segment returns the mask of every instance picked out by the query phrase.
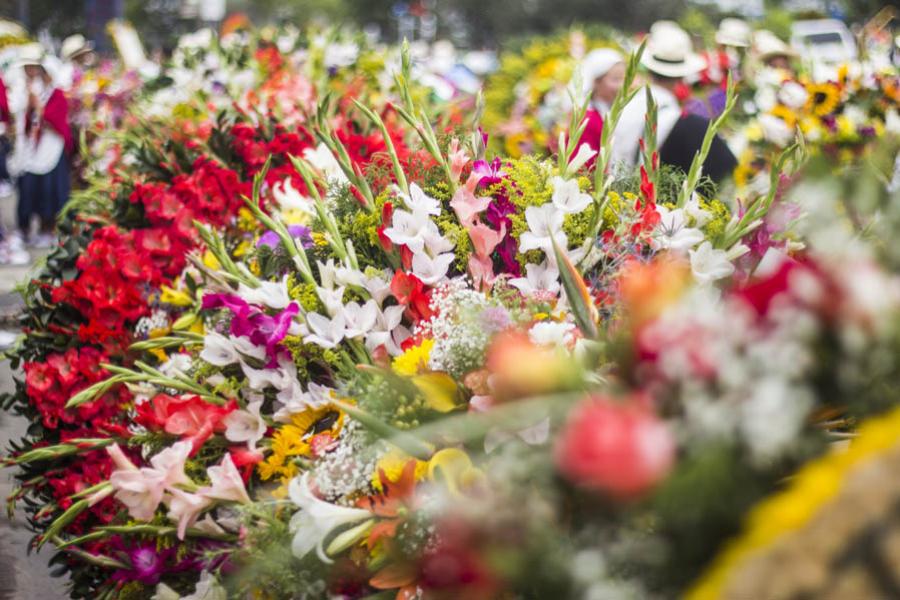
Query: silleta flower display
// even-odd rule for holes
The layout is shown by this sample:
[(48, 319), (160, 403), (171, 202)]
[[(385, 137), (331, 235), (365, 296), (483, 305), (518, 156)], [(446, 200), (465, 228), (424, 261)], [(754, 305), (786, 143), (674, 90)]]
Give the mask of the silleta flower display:
[[(786, 139), (752, 185), (716, 185), (701, 173), (709, 143), (738, 103), (733, 84), (688, 173), (660, 165), (651, 121), (634, 170), (613, 165), (608, 134), (597, 151), (579, 141), (588, 102), (575, 96), (550, 158), (505, 139), (501, 153), (476, 112), (421, 91), (407, 46), (384, 51), (398, 62), (360, 81), (345, 69), (372, 49), (338, 34), (315, 39), (301, 68), (289, 45), (246, 32), (220, 41), (210, 32), (183, 39), (168, 70), (125, 117), (118, 142), (97, 145), (88, 187), (73, 200), (61, 225), (65, 235), (25, 290), (24, 339), (10, 355), (25, 377), (3, 404), (34, 424), (8, 456), (19, 485), (11, 501), (27, 508), (40, 547), (53, 548), (77, 598), (557, 598), (738, 597), (783, 541), (807, 534), (815, 515), (841, 501), (837, 490), (866, 456), (893, 461), (898, 439), (890, 390), (900, 383), (900, 256), (891, 240), (900, 217), (878, 162), (821, 152), (801, 153)], [(757, 116), (760, 126), (786, 102), (817, 123), (853, 118), (852, 77), (837, 83), (780, 85), (780, 102)], [(636, 94), (641, 45), (626, 59), (625, 84), (611, 107), (607, 128)], [(879, 115), (896, 115), (897, 74), (865, 92)], [(896, 155), (899, 141), (882, 127), (866, 143), (865, 156)], [(766, 590), (793, 585), (789, 570), (769, 569)], [(816, 476), (829, 482), (829, 497), (800, 494)]]

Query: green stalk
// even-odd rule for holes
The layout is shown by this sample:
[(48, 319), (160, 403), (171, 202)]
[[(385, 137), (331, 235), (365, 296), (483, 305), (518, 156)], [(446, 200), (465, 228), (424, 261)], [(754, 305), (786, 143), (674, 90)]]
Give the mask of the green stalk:
[(354, 104), (368, 119), (374, 123), (381, 133), (391, 159), (395, 177), (400, 188), (405, 194), (409, 195), (409, 186), (405, 175), (399, 161), (397, 153), (388, 131), (381, 117), (376, 113), (356, 100), (354, 100)]
[(417, 437), (394, 428), (365, 411), (349, 403), (342, 400), (333, 399), (331, 402), (380, 438), (390, 442), (409, 455), (422, 460), (428, 460), (433, 453), (434, 449)]
[(727, 93), (725, 106), (723, 112), (708, 126), (700, 150), (695, 154), (687, 176), (683, 183), (677, 202), (677, 207), (684, 207), (690, 199), (702, 174), (702, 166), (708, 155), (712, 143), (717, 133), (724, 124), (737, 101), (736, 84), (729, 73), (727, 85)]

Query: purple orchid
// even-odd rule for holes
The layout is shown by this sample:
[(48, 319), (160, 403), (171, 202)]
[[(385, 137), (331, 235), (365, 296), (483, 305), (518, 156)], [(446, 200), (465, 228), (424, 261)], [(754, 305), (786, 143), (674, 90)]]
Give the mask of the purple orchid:
[(130, 567), (129, 569), (119, 569), (113, 575), (113, 579), (123, 582), (136, 581), (146, 585), (157, 585), (165, 574), (193, 570), (199, 568), (201, 564), (194, 558), (186, 558), (176, 562), (177, 554), (177, 547), (158, 549), (156, 542), (148, 542), (133, 546), (125, 546), (120, 540), (114, 545)]
[(499, 157), (495, 157), (489, 164), (484, 160), (475, 161), (473, 165), (473, 172), (480, 177), (478, 184), (481, 187), (486, 187), (500, 182), (507, 174), (502, 169), (502, 164)]
[[(300, 225), (291, 225), (286, 228), (293, 239), (300, 239), (302, 247), (306, 249), (310, 248), (314, 245), (311, 236), (311, 232), (308, 227)], [(273, 250), (279, 246), (281, 242), (279, 236), (273, 231), (268, 231), (261, 236), (257, 242), (256, 247), (267, 246)]]
[(230, 326), (230, 333), (236, 337), (247, 336), (252, 343), (266, 349), (266, 354), (269, 359), (267, 367), (277, 367), (277, 356), (285, 350), (281, 343), (286, 336), (291, 326), (293, 319), (299, 312), (299, 306), (296, 302), (292, 302), (283, 310), (273, 316), (268, 314), (259, 306), (249, 304), (240, 297), (229, 294), (208, 294), (203, 296), (203, 308), (228, 308), (233, 314)]

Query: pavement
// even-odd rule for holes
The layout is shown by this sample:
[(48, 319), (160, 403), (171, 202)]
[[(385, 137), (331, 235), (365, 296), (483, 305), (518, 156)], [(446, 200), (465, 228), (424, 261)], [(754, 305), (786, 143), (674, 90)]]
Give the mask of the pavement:
[[(10, 521), (3, 510), (0, 513), (0, 600), (61, 600), (68, 597), (64, 587), (65, 579), (55, 579), (49, 576), (50, 569), (48, 562), (53, 553), (48, 549), (29, 555), (29, 542), (33, 534), (28, 528), (22, 511), (17, 510)], [(5, 451), (10, 440), (17, 439), (23, 435), (28, 423), (22, 418), (0, 411), (0, 447)], [(14, 489), (13, 472), (9, 469), (0, 469), (0, 499), (5, 505), (5, 499)], [(13, 388), (13, 374), (7, 361), (2, 361), (0, 365), (0, 391), (7, 392)]]
[[(8, 520), (5, 509), (0, 508), (0, 600), (61, 600), (68, 597), (65, 588), (65, 579), (55, 579), (49, 576), (50, 569), (48, 562), (54, 553), (48, 549), (29, 554), (29, 543), (33, 533), (28, 530), (23, 512), (17, 509), (12, 518)], [(7, 327), (21, 309), (22, 302), (15, 290), (16, 285), (29, 277), (47, 251), (31, 251), (32, 264), (21, 266), (0, 266), (0, 328)], [(19, 439), (24, 434), (28, 424), (26, 420), (0, 410), (0, 453), (5, 453), (10, 440)], [(5, 505), (5, 499), (14, 489), (13, 470), (0, 468), (0, 506)], [(14, 388), (12, 371), (8, 362), (0, 360), (0, 392), (10, 391)], [(0, 196), (0, 223), (9, 226), (14, 199)], [(21, 373), (16, 373), (15, 377), (21, 377)]]

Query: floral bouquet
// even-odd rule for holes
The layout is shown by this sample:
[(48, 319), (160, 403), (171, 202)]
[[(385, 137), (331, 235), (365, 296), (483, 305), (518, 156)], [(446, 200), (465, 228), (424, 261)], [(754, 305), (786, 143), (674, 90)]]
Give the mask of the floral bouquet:
[[(48, 261), (49, 272), (29, 287), (28, 334), (18, 352), (27, 380), (6, 402), (36, 424), (8, 461), (19, 467), (20, 499), (30, 508), (40, 544), (53, 543), (73, 582), (73, 595), (86, 598), (363, 597), (429, 598), (668, 597), (687, 591), (699, 597), (771, 595), (791, 584), (788, 568), (751, 578), (779, 556), (773, 552), (841, 498), (836, 492), (865, 457), (886, 455), (897, 444), (890, 415), (864, 428), (842, 458), (813, 462), (795, 488), (762, 504), (744, 534), (717, 556), (752, 507), (802, 464), (854, 435), (856, 422), (889, 407), (899, 374), (900, 285), (891, 271), (900, 255), (865, 238), (885, 239), (896, 219), (893, 199), (865, 175), (852, 180), (866, 195), (811, 177), (785, 153), (764, 191), (737, 202), (702, 178), (703, 150), (686, 174), (659, 168), (653, 119), (648, 121), (636, 172), (611, 172), (609, 126), (598, 153), (577, 145), (585, 108), (576, 108), (554, 158), (489, 156), (478, 122), (438, 128), (410, 91), (411, 65), (405, 54), (395, 81), (398, 101), (377, 111), (361, 103), (323, 102), (304, 128), (286, 130), (273, 115), (259, 121), (242, 112), (211, 125), (205, 137), (133, 153), (108, 202), (86, 203), (68, 241)], [(789, 511), (808, 488), (809, 472), (826, 477), (834, 493)], [(613, 124), (632, 97), (637, 55), (609, 115)], [(849, 220), (835, 206), (857, 196), (869, 202)], [(705, 149), (736, 102), (731, 89), (723, 116), (708, 129)], [(877, 573), (854, 590), (883, 590)]]
[(837, 81), (816, 82), (803, 77), (795, 79), (787, 78), (772, 70), (761, 74), (754, 100), (758, 112), (741, 134), (748, 145), (740, 155), (735, 177), (738, 186), (748, 185), (757, 175), (762, 175), (763, 184), (772, 164), (782, 150), (799, 139), (811, 154), (825, 154), (838, 164), (851, 164), (884, 135), (900, 135), (900, 77), (893, 71), (874, 72), (859, 65), (846, 65), (839, 70)]

